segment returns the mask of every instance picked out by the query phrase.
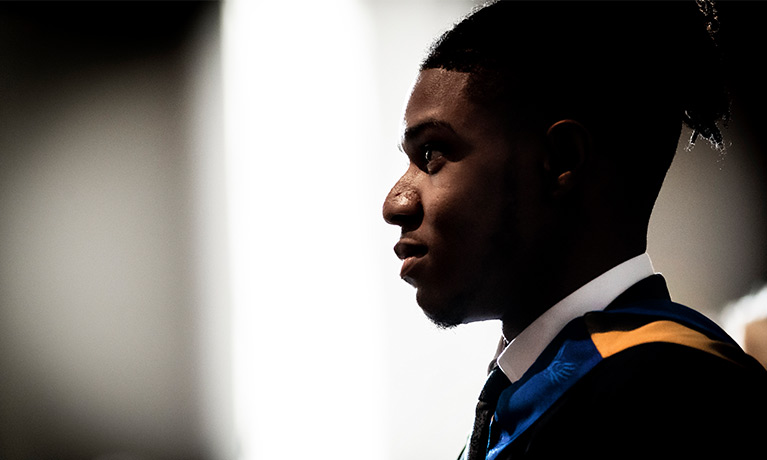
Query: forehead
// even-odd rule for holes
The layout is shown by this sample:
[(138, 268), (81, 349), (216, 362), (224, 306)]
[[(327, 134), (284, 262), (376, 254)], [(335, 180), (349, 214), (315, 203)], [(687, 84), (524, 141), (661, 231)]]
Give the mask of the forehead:
[(499, 116), (496, 110), (474, 100), (469, 89), (471, 73), (436, 68), (421, 71), (414, 85), (405, 111), (401, 135), (401, 144), (406, 153), (408, 146), (417, 145), (432, 133), (447, 133), (455, 140), (466, 146), (477, 146), (500, 142), (509, 143), (513, 128), (505, 118)]
[(410, 126), (415, 126), (423, 122), (459, 115), (468, 109), (469, 102), (465, 91), (468, 84), (469, 74), (467, 73), (441, 69), (427, 69), (420, 72), (411, 92), (405, 112), (404, 123), (406, 128)]

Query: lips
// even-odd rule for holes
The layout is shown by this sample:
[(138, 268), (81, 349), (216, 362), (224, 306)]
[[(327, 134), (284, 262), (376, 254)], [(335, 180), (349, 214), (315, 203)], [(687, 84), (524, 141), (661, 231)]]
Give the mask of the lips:
[(428, 250), (426, 246), (413, 240), (407, 239), (401, 239), (394, 247), (394, 251), (399, 259), (403, 260), (402, 267), (400, 273), (400, 277), (409, 283), (414, 284), (411, 276), (408, 276), (420, 258), (427, 254)]

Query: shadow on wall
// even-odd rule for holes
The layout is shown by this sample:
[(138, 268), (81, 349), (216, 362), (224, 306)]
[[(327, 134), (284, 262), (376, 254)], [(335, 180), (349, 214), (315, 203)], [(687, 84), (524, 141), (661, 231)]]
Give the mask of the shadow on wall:
[[(203, 379), (201, 297), (195, 257), (200, 236), (196, 229), (195, 193), (202, 184), (195, 174), (200, 146), (194, 140), (199, 79), (217, 80), (215, 58), (199, 56), (209, 34), (217, 39), (219, 5), (214, 2), (89, 2), (75, 3), (3, 2), (0, 6), (0, 288), (0, 457), (11, 459), (83, 459), (127, 451), (137, 458), (211, 458), (211, 435), (203, 423), (206, 397)], [(207, 120), (209, 135), (217, 122), (212, 109)], [(206, 58), (208, 66), (195, 67)]]

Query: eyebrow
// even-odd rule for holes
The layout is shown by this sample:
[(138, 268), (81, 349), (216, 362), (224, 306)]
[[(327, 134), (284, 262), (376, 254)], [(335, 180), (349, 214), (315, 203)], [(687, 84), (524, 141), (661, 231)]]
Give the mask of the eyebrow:
[(434, 129), (442, 130), (446, 130), (453, 134), (457, 134), (450, 124), (444, 121), (433, 119), (427, 120), (405, 129), (402, 139), (399, 145), (399, 150), (404, 152), (404, 145), (411, 142), (426, 131)]

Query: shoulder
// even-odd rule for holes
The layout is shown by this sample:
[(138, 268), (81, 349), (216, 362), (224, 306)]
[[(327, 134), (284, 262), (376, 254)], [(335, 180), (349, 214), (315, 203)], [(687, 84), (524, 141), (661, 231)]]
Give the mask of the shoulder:
[(764, 422), (767, 411), (767, 372), (759, 365), (737, 363), (698, 349), (674, 343), (652, 342), (627, 348), (602, 361), (567, 392), (526, 432), (525, 449), (550, 455), (559, 450), (572, 453), (572, 447), (591, 438), (587, 452), (598, 457), (621, 453), (652, 455), (659, 452), (689, 455), (695, 453), (709, 456), (714, 451), (728, 452), (729, 459), (736, 450), (753, 453), (767, 427)]
[(737, 415), (751, 410), (748, 405), (739, 405), (735, 403), (764, 399), (763, 391), (767, 382), (767, 371), (745, 354), (737, 362), (682, 344), (662, 342), (651, 342), (626, 349), (602, 361), (573, 388), (571, 394), (564, 397), (574, 399), (584, 397), (591, 398), (594, 403), (602, 401), (614, 403), (622, 402), (621, 406), (628, 407), (640, 414), (654, 409), (660, 414), (672, 414), (681, 418), (688, 417), (688, 413), (703, 411), (710, 413), (716, 408), (721, 415), (727, 412)]
[(524, 455), (530, 458), (553, 458), (566, 455), (583, 454), (593, 458), (702, 456), (709, 458), (716, 454), (731, 458), (747, 457), (762, 449), (763, 433), (767, 432), (767, 371), (755, 360), (747, 355), (715, 324), (695, 311), (663, 299), (625, 304), (611, 311), (589, 314), (571, 323), (551, 345), (542, 361), (557, 360), (552, 353), (575, 342), (591, 353), (593, 365), (575, 381), (504, 451), (503, 455)]

